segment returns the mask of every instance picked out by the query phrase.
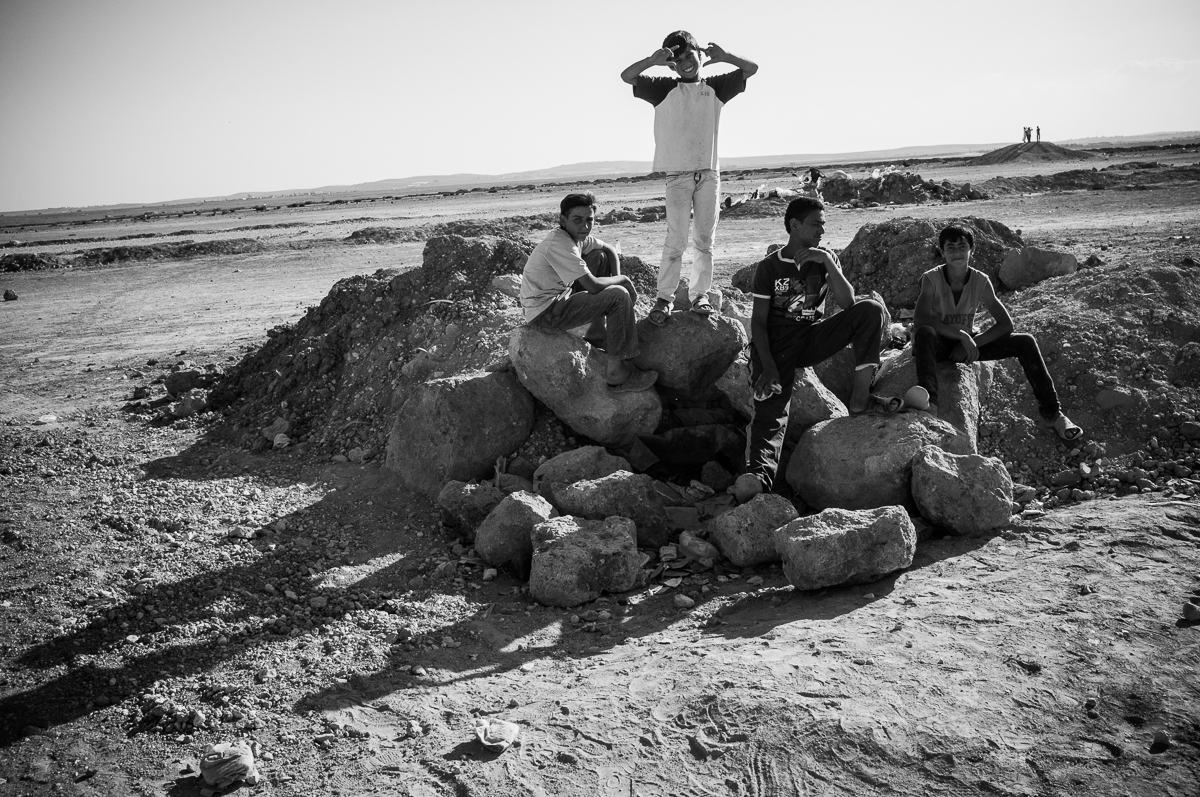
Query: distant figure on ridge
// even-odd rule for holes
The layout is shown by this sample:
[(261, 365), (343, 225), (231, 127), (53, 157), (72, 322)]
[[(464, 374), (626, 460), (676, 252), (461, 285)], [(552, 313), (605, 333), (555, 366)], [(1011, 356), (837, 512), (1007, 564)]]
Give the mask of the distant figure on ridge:
[[(655, 107), (655, 153), (652, 170), (666, 173), (666, 210), (667, 232), (658, 278), (656, 299), (648, 319), (660, 327), (668, 321), (680, 277), (682, 260), (694, 214), (695, 228), (693, 238), (695, 253), (689, 280), (689, 299), (692, 311), (707, 316), (714, 311), (707, 297), (713, 274), (712, 247), (718, 216), (720, 185), (718, 150), (718, 129), (722, 107), (745, 89), (746, 80), (759, 70), (755, 63), (731, 54), (713, 42), (702, 49), (691, 34), (681, 30), (668, 34), (659, 50), (627, 67), (620, 78), (633, 87), (634, 96), (650, 102)], [(732, 72), (700, 79), (701, 56), (707, 56), (709, 65), (726, 62), (737, 68)], [(669, 66), (679, 78), (646, 77), (642, 73), (653, 66)]]
[(1041, 139), (1040, 126), (1037, 126), (1036, 131), (1037, 140), (1039, 143)]
[(561, 201), (559, 227), (537, 245), (524, 266), (520, 290), (520, 300), (527, 325), (533, 328), (567, 330), (589, 324), (585, 340), (607, 353), (606, 382), (617, 392), (631, 392), (649, 389), (657, 379), (657, 372), (640, 370), (631, 361), (640, 353), (634, 313), (636, 290), (631, 280), (620, 273), (619, 255), (613, 247), (591, 235), (596, 209), (594, 194), (588, 192), (570, 194)]
[[(818, 246), (824, 233), (825, 217), (823, 202), (804, 196), (790, 202), (783, 218), (790, 241), (757, 265), (751, 287), (753, 297), (750, 378), (754, 393), (753, 416), (748, 433), (747, 472), (757, 476), (764, 491), (770, 491), (777, 471), (785, 437), (796, 370), (812, 366), (830, 358), (850, 344), (854, 351), (855, 375), (849, 409), (852, 414), (896, 412), (901, 406), (901, 399), (870, 396), (871, 385), (880, 363), (881, 333), (887, 310), (874, 299), (855, 299), (854, 290), (842, 272), (837, 255)], [(829, 291), (844, 311), (825, 319), (821, 309)]]
[[(922, 274), (914, 316), (913, 357), (916, 365), (918, 385), (928, 392), (930, 414), (937, 415), (938, 389), (937, 362), (948, 361), (968, 364), (1017, 357), (1038, 403), (1043, 426), (1053, 429), (1062, 440), (1073, 441), (1084, 432), (1062, 412), (1056, 390), (1035, 338), (1028, 333), (1015, 333), (1012, 319), (1005, 305), (998, 299), (988, 275), (970, 266), (974, 243), (973, 234), (964, 227), (949, 224), (939, 235), (938, 246), (945, 263)], [(993, 325), (981, 333), (974, 332), (974, 320), (980, 305), (995, 319)]]

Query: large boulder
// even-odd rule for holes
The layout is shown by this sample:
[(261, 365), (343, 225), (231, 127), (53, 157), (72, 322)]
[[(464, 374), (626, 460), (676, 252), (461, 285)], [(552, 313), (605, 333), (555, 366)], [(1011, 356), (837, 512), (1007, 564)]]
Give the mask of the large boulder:
[(806, 504), (815, 508), (867, 509), (892, 505), (910, 505), (911, 460), (920, 449), (928, 445), (936, 445), (954, 453), (969, 453), (966, 440), (949, 424), (922, 412), (911, 412), (888, 416), (852, 416), (817, 423), (802, 435), (786, 470), (786, 480)]
[(1013, 481), (1000, 460), (975, 454), (963, 455), (950, 454), (934, 446), (927, 446), (919, 451), (912, 461), (912, 495), (923, 517), (937, 525), (960, 534), (982, 534), (1007, 525), (1011, 522), (1013, 495)]
[(564, 423), (577, 433), (605, 445), (618, 446), (630, 444), (639, 435), (652, 433), (662, 418), (662, 401), (654, 389), (637, 392), (613, 392), (606, 384), (604, 355), (581, 338), (566, 332), (538, 330), (521, 325), (512, 331), (509, 341), (509, 355), (522, 385), (549, 408)]
[(765, 493), (756, 496), (746, 503), (728, 510), (707, 523), (706, 528), (708, 538), (734, 566), (743, 567), (778, 561), (780, 557), (777, 549), (776, 530), (800, 516), (792, 502), (778, 495)]
[(919, 277), (926, 271), (941, 262), (936, 247), (937, 237), (942, 228), (953, 221), (972, 231), (976, 243), (971, 263), (995, 280), (1007, 250), (1023, 246), (1021, 239), (1003, 224), (974, 217), (939, 219), (921, 219), (902, 217), (875, 224), (865, 224), (839, 256), (848, 278), (858, 291), (878, 290), (890, 309), (914, 307), (919, 291)]
[(488, 476), (498, 457), (510, 455), (527, 439), (534, 423), (534, 401), (509, 371), (491, 373), (479, 372), (438, 379), (417, 385), (397, 415), (387, 444), (385, 467), (396, 472), (406, 486), (434, 497), (448, 480), (470, 480)]
[(441, 512), (442, 521), (451, 531), (467, 537), (473, 537), (476, 529), (494, 508), (505, 498), (504, 493), (491, 482), (469, 483), (457, 480), (450, 480), (441, 489), (436, 500)]
[(475, 548), (480, 557), (486, 562), (497, 567), (511, 565), (520, 573), (528, 573), (533, 550), (531, 532), (535, 526), (557, 515), (549, 502), (542, 497), (519, 490), (507, 496), (488, 514), (475, 533)]
[(813, 590), (841, 584), (859, 584), (873, 582), (892, 572), (911, 566), (916, 546), (916, 529), (905, 510), (897, 505), (866, 510), (827, 509), (817, 514), (797, 519), (777, 530), (777, 544), (786, 576), (797, 590)]
[(748, 420), (753, 415), (753, 390), (749, 381), (749, 364), (747, 355), (743, 354), (736, 358), (717, 381), (714, 386), (718, 394), (724, 397), (730, 407)]
[(715, 313), (707, 317), (690, 312), (673, 314), (668, 323), (658, 327), (644, 318), (637, 324), (641, 353), (634, 361), (640, 368), (659, 372), (658, 386), (688, 395), (701, 393), (716, 383), (743, 350), (749, 339), (744, 326), (734, 319)]
[(533, 474), (533, 483), (536, 490), (544, 496), (543, 488), (555, 483), (567, 485), (582, 480), (596, 479), (620, 471), (632, 471), (631, 466), (625, 458), (611, 454), (602, 446), (584, 446), (579, 448), (566, 451), (547, 460), (537, 467)]
[(640, 573), (640, 557), (636, 544), (636, 528), (629, 518), (611, 517), (604, 520), (588, 520), (576, 517), (565, 516), (550, 519), (534, 527), (531, 533), (533, 552), (529, 583), (530, 595), (542, 604), (563, 607), (575, 606), (595, 599), (605, 592), (622, 592), (631, 589), (637, 584)]
[(818, 377), (812, 368), (805, 368), (797, 371), (794, 381), (792, 397), (789, 403), (789, 415), (786, 435), (789, 440), (796, 441), (804, 431), (819, 422), (849, 415), (845, 405)]
[(613, 516), (630, 518), (636, 525), (638, 545), (644, 547), (658, 547), (669, 543), (669, 532), (663, 500), (655, 487), (654, 479), (650, 475), (619, 471), (597, 479), (580, 481), (566, 486), (555, 485), (552, 491), (561, 513), (597, 520)]
[[(937, 367), (938, 385), (938, 417), (952, 425), (962, 433), (968, 444), (962, 453), (977, 453), (978, 435), (981, 407), (981, 397), (985, 395), (994, 373), (994, 363), (990, 361), (978, 361), (970, 365), (942, 361)], [(917, 384), (916, 370), (911, 343), (901, 351), (885, 360), (876, 384), (875, 392), (882, 395), (903, 396), (908, 389)]]
[(1002, 262), (999, 271), (999, 277), (1004, 286), (1013, 290), (1019, 290), (1033, 285), (1047, 278), (1074, 273), (1078, 268), (1078, 262), (1073, 254), (1030, 247), (1022, 247), (1009, 251)]

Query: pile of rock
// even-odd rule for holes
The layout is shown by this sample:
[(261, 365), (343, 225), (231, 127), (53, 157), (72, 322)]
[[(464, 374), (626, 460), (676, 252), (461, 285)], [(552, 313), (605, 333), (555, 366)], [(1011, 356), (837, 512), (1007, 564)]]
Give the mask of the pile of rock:
[(843, 172), (837, 172), (823, 178), (820, 185), (820, 193), (827, 203), (857, 208), (872, 207), (884, 204), (917, 204), (932, 201), (952, 202), (987, 199), (988, 195), (967, 183), (959, 185), (944, 179), (940, 183), (922, 179), (919, 174), (906, 171), (884, 171), (879, 174), (862, 179), (853, 178)]

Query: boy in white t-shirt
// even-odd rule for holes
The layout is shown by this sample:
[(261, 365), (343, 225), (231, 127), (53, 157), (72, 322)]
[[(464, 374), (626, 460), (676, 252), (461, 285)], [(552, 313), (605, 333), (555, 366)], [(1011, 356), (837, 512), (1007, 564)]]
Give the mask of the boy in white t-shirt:
[(637, 295), (632, 280), (620, 273), (620, 260), (615, 248), (592, 236), (596, 208), (594, 194), (587, 192), (567, 195), (560, 203), (560, 226), (535, 247), (523, 268), (520, 299), (527, 325), (534, 328), (567, 330), (588, 325), (586, 340), (605, 351), (608, 362), (605, 376), (610, 388), (618, 392), (634, 392), (649, 389), (657, 379), (657, 372), (638, 369), (631, 361), (640, 353), (634, 311)]
[[(693, 239), (695, 254), (688, 290), (691, 311), (708, 316), (713, 310), (707, 296), (713, 275), (712, 247), (718, 216), (720, 181), (717, 148), (720, 113), (725, 104), (744, 90), (746, 79), (758, 72), (756, 63), (731, 54), (712, 42), (702, 49), (691, 34), (681, 30), (668, 34), (659, 50), (627, 67), (621, 74), (621, 79), (632, 86), (634, 95), (651, 103), (655, 109), (655, 153), (653, 171), (666, 173), (666, 213), (668, 229), (658, 279), (656, 300), (648, 319), (657, 326), (667, 322), (680, 277), (682, 258), (694, 214), (695, 224)], [(702, 56), (707, 56), (708, 64), (727, 63), (736, 67), (736, 71), (700, 79)], [(679, 77), (644, 77), (643, 72), (654, 66), (669, 66)]]

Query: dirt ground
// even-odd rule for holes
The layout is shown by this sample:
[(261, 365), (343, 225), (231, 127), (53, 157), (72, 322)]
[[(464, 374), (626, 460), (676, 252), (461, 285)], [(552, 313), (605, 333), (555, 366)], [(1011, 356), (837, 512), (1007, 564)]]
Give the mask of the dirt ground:
[[(179, 360), (230, 366), (350, 275), (420, 265), (423, 242), (347, 244), (354, 230), (534, 216), (553, 210), (565, 187), (234, 212), (137, 220), (141, 210), (0, 215), (0, 239), (26, 242), (14, 251), (69, 255), (88, 249), (171, 240), (257, 239), (262, 251), (0, 274), (0, 286), (19, 295), (0, 309), (0, 795), (196, 795), (198, 759), (209, 742), (254, 740), (263, 780), (234, 793), (306, 795), (834, 795), (838, 794), (1189, 795), (1200, 793), (1200, 627), (1181, 618), (1189, 596), (1200, 602), (1200, 498), (1160, 489), (1067, 504), (988, 537), (924, 540), (912, 568), (873, 584), (808, 593), (794, 592), (778, 567), (708, 570), (566, 611), (538, 606), (511, 573), (489, 580), (467, 544), (443, 530), (433, 505), (403, 491), (377, 462), (355, 465), (316, 452), (251, 454), (233, 445), (212, 413), (162, 425), (122, 410), (136, 387), (152, 384)], [(1133, 266), (1198, 257), (1200, 185), (1193, 181), (1125, 190), (1001, 194), (983, 201), (829, 211), (827, 244), (843, 248), (863, 224), (900, 216), (978, 215), (1020, 230), (1026, 242)], [(723, 220), (715, 249), (719, 282), (784, 238), (780, 214)], [(966, 166), (953, 161), (914, 165), (924, 178), (974, 183), (1112, 164)], [(655, 263), (665, 223), (618, 222), (597, 234)], [(654, 181), (596, 186), (602, 211), (662, 204), (661, 186)], [(522, 728), (518, 746), (489, 754), (474, 739), (478, 718), (511, 720)], [(795, 180), (782, 172), (725, 180), (728, 194)], [(1176, 412), (1197, 412), (1193, 383), (1172, 394)], [(1195, 149), (1153, 154), (1153, 160), (1196, 165)], [(1003, 448), (1002, 419), (990, 418), (990, 441)], [(678, 592), (694, 598), (694, 609), (675, 608)]]

